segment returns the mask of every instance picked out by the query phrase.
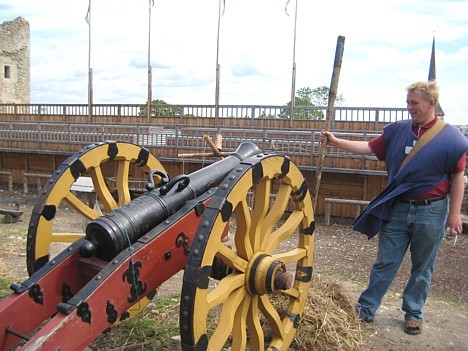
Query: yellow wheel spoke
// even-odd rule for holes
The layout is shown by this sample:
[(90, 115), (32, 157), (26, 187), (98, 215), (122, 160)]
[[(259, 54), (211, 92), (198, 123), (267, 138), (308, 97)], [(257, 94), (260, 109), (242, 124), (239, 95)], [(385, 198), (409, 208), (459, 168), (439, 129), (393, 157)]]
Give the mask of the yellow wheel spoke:
[(54, 242), (66, 242), (71, 243), (76, 241), (80, 239), (84, 236), (84, 233), (52, 233), (51, 238), (53, 243)]
[(276, 260), (280, 261), (286, 264), (288, 264), (296, 262), (307, 256), (308, 252), (305, 248), (296, 248), (289, 251), (277, 254), (273, 254), (272, 257)]
[(251, 224), (251, 216), (249, 208), (247, 201), (242, 201), (239, 206), (236, 207), (235, 212), (237, 222), (237, 226), (236, 230), (235, 239), (236, 248), (239, 256), (245, 259), (249, 259), (253, 254), (253, 250), (248, 233), (250, 232)]
[(260, 301), (259, 306), (261, 311), (262, 311), (269, 323), (270, 328), (272, 329), (273, 335), (280, 338), (284, 338), (284, 331), (282, 325), (282, 321), (277, 311), (271, 303), (268, 296), (264, 295), (260, 297)]
[(116, 201), (112, 196), (106, 183), (100, 167), (90, 168), (89, 172), (91, 175), (96, 192), (101, 202), (104, 206), (105, 212), (107, 213), (111, 212), (112, 209), (116, 209), (118, 207)]
[(238, 309), (235, 317), (234, 322), (232, 337), (232, 350), (236, 351), (237, 350), (245, 350), (247, 343), (247, 327), (246, 329), (247, 321), (247, 316), (252, 300), (247, 294), (241, 305)]
[(224, 245), (220, 245), (219, 250), (216, 255), (221, 258), (225, 264), (239, 272), (245, 272), (246, 268), (247, 268), (248, 262), (243, 259), (237, 255), (235, 251), (228, 247)]
[(118, 162), (117, 181), (118, 201), (118, 205), (121, 206), (131, 201), (129, 186), (129, 174), (130, 164), (129, 160), (121, 160)]
[(230, 298), (224, 303), (221, 314), (219, 323), (217, 327), (210, 340), (209, 349), (214, 350), (221, 350), (223, 346), (226, 342), (232, 330), (235, 317), (237, 311), (246, 295), (245, 289), (237, 289), (235, 292), (230, 294)]
[[(270, 200), (271, 180), (261, 180), (255, 188), (255, 192), (254, 205), (252, 216), (252, 223), (260, 224), (264, 222), (263, 221), (269, 209)], [(260, 249), (263, 238), (261, 230), (261, 225), (252, 225), (249, 232), (250, 238), (254, 251)]]
[(250, 341), (251, 349), (260, 351), (264, 350), (264, 334), (260, 320), (259, 302), (260, 298), (259, 296), (254, 296), (251, 302), (248, 316), (247, 323), (250, 333)]
[(211, 309), (225, 302), (231, 298), (233, 293), (236, 293), (239, 288), (243, 287), (244, 283), (245, 276), (242, 274), (237, 274), (233, 273), (221, 280), (217, 287), (213, 290), (209, 292), (207, 296), (207, 300), (208, 308)]
[[(291, 188), (288, 184), (282, 184), (277, 194), (274, 202), (268, 214), (262, 222), (261, 230), (263, 238), (267, 238), (272, 229), (280, 220), (283, 217), (290, 198)], [(270, 241), (268, 237), (268, 240), (263, 240), (262, 244), (266, 244)], [(261, 250), (265, 250), (262, 247)]]
[(269, 240), (264, 242), (264, 247), (265, 245), (264, 251), (268, 253), (273, 253), (279, 245), (287, 239), (293, 234), (300, 224), (304, 216), (302, 211), (293, 211), (285, 222), (269, 236)]
[(98, 212), (91, 208), (83, 202), (76, 196), (72, 193), (70, 192), (66, 195), (65, 199), (75, 210), (86, 218), (90, 220), (93, 220), (99, 217), (100, 215)]
[(294, 287), (286, 290), (282, 290), (281, 293), (282, 295), (290, 297), (290, 298), (299, 299), (301, 295), (303, 292), (300, 291), (296, 288)]

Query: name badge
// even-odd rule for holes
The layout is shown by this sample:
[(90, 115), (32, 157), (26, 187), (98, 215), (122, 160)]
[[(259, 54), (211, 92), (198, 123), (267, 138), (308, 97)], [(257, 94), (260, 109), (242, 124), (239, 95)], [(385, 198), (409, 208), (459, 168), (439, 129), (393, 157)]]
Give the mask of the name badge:
[(406, 146), (405, 149), (405, 154), (409, 154), (414, 146), (416, 145), (417, 141), (418, 140), (413, 140), (413, 146)]

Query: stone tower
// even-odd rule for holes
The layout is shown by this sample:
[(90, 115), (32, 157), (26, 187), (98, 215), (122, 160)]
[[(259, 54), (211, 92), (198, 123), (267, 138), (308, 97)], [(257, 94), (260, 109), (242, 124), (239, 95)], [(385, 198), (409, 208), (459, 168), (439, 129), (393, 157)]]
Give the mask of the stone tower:
[(7, 21), (0, 24), (0, 103), (5, 103), (30, 104), (30, 32), (29, 23), (21, 17), (19, 17), (11, 21)]

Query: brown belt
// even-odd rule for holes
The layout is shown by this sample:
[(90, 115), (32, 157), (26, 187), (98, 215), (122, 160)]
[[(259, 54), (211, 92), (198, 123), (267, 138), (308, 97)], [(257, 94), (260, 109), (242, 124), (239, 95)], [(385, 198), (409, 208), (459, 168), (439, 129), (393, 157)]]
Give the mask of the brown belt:
[(410, 205), (417, 206), (426, 206), (438, 201), (440, 201), (446, 199), (447, 196), (444, 196), (440, 197), (432, 198), (428, 199), (414, 200), (401, 199), (402, 202), (409, 203)]

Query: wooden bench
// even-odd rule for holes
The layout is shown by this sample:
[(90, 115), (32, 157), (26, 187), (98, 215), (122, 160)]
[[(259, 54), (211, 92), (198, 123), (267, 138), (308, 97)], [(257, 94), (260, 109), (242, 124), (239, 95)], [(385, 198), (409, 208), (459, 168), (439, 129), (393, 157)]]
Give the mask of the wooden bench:
[(0, 209), (0, 214), (3, 214), (4, 216), (3, 222), (6, 223), (11, 223), (22, 222), (23, 220), (23, 211), (6, 209)]
[(20, 210), (20, 204), (24, 204), (27, 202), (23, 199), (11, 198), (2, 198), (4, 197), (0, 198), (0, 203), (5, 204), (12, 205), (16, 208), (12, 209), (6, 209), (4, 208), (0, 209), (0, 214), (4, 214), (4, 218), (3, 222), (6, 223), (14, 223), (18, 222), (23, 221), (23, 211)]
[(33, 178), (37, 179), (37, 191), (39, 195), (42, 189), (42, 179), (49, 179), (51, 175), (47, 174), (31, 173), (23, 173), (24, 193), (28, 193), (29, 178)]
[(362, 206), (366, 206), (368, 205), (370, 201), (360, 200), (341, 199), (335, 198), (325, 198), (325, 206), (326, 204), (325, 213), (325, 224), (329, 226), (330, 222), (331, 208), (332, 204), (346, 204), (355, 205), (356, 207), (356, 218), (361, 212), (361, 208)]

